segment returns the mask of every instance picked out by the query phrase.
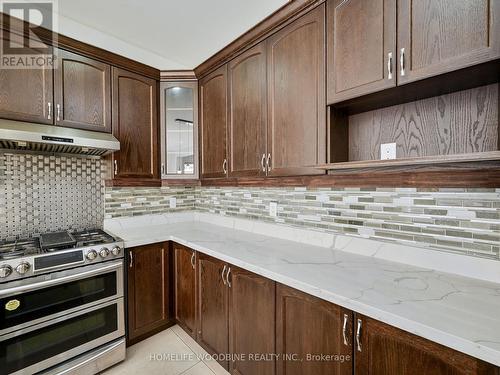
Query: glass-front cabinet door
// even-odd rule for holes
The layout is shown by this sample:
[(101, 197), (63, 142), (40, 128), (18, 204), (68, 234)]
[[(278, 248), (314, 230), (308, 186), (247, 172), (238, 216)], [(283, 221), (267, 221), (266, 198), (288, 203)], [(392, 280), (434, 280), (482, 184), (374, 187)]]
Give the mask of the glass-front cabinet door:
[(198, 179), (198, 149), (197, 96), (197, 81), (191, 81), (189, 82), (162, 82), (160, 87), (161, 113), (161, 133), (162, 159), (161, 170), (162, 178), (194, 179)]

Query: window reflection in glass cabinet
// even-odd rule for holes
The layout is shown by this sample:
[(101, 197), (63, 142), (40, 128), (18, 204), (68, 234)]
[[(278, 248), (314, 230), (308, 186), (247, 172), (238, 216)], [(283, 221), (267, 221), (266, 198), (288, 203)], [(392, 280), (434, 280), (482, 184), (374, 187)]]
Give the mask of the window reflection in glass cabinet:
[(198, 178), (198, 161), (197, 138), (198, 134), (197, 123), (197, 82), (163, 82), (161, 85), (161, 93), (160, 97), (161, 103), (162, 162), (162, 178)]

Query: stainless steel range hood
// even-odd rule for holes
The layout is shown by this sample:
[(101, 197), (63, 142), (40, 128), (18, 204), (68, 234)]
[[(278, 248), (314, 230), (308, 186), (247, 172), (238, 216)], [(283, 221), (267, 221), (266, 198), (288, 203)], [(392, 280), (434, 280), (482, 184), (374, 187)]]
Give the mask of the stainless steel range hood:
[(120, 144), (118, 140), (110, 134), (98, 132), (31, 123), (0, 119), (0, 149), (7, 150), (28, 151), (42, 153), (71, 154), (76, 154), (86, 156), (102, 156), (120, 150)]

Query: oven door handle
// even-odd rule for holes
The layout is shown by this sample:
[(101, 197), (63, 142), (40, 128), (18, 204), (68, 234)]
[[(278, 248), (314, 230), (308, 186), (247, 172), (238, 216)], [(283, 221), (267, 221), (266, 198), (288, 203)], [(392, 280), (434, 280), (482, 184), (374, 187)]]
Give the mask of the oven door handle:
[(120, 261), (92, 270), (84, 272), (76, 273), (68, 276), (64, 276), (59, 278), (48, 280), (43, 281), (32, 284), (24, 285), (16, 287), (12, 287), (4, 290), (0, 290), (0, 298), (36, 290), (65, 283), (82, 279), (109, 272), (123, 267), (123, 262)]

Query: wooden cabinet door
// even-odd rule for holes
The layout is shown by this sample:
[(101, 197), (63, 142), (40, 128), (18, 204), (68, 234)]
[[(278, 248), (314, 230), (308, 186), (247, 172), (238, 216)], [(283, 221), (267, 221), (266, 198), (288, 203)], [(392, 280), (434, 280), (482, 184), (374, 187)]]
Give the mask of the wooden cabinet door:
[(236, 358), (242, 358), (240, 361), (236, 360), (231, 362), (230, 366), (232, 375), (275, 375), (275, 361), (262, 359), (267, 355), (276, 353), (275, 342), (275, 282), (239, 268), (232, 267), (229, 275), (230, 289), (229, 338), (230, 352)]
[(117, 68), (113, 68), (113, 133), (120, 142), (120, 151), (113, 153), (114, 178), (144, 178), (149, 179), (158, 178), (159, 174), (158, 157), (158, 123), (157, 82), (149, 78)]
[[(338, 306), (282, 285), (278, 284), (276, 292), (276, 343), (277, 353), (282, 356), (286, 356), (287, 360), (282, 357), (277, 363), (277, 375), (351, 375), (353, 366), (352, 359), (352, 312), (345, 310)], [(329, 360), (318, 358), (321, 354), (332, 355), (343, 355), (345, 360)], [(385, 374), (404, 374), (395, 372), (388, 372)], [(358, 374), (367, 375), (366, 371)], [(316, 357), (307, 357), (312, 354)]]
[(267, 107), (266, 94), (266, 56), (265, 43), (262, 42), (231, 61), (228, 66), (229, 94), (229, 125), (228, 130), (229, 146), (229, 176), (257, 176), (266, 174), (265, 162), (266, 158)]
[(500, 369), (474, 358), (390, 326), (378, 321), (356, 314), (355, 321), (355, 331), (357, 332), (360, 323), (360, 346), (355, 344), (355, 373), (367, 375), (383, 375), (390, 374), (419, 375), (423, 374), (430, 375), (500, 375)]
[[(398, 0), (398, 84), (405, 83), (460, 69), (498, 58), (500, 57), (500, 2), (495, 0), (470, 0), (466, 1), (444, 0)], [(399, 65), (402, 60), (403, 66)]]
[(324, 172), (310, 166), (326, 162), (326, 112), (325, 89), (325, 32), (324, 27), (325, 9), (323, 4), (272, 35), (267, 41), (268, 109), (268, 152), (270, 159), (268, 174), (274, 176), (324, 174)]
[(201, 157), (202, 177), (225, 177), (227, 173), (226, 133), (227, 119), (227, 64), (203, 78), (200, 82), (200, 97), (201, 143)]
[(151, 334), (155, 333), (170, 322), (169, 305), (169, 252), (167, 243), (159, 243), (136, 247), (128, 250), (128, 341), (135, 342)]
[(173, 247), (175, 260), (175, 316), (179, 325), (193, 337), (196, 337), (196, 262), (196, 251), (174, 243)]
[[(198, 325), (198, 341), (203, 348), (211, 354), (224, 354), (228, 353), (228, 288), (224, 278), (228, 267), (221, 261), (199, 253), (198, 260)], [(218, 361), (224, 368), (228, 369), (228, 361)]]
[(327, 79), (328, 103), (333, 103), (396, 86), (396, 0), (328, 0), (327, 7), (327, 36), (328, 54), (327, 68), (328, 74)]
[(55, 117), (55, 125), (111, 133), (111, 69), (110, 65), (85, 57), (63, 50), (58, 50), (57, 68), (54, 73)]
[[(10, 69), (2, 68), (0, 71), (0, 118), (47, 124), (53, 124), (53, 71), (51, 68), (47, 69)], [(13, 46), (21, 46), (22, 40), (18, 41), (15, 36), (11, 36), (7, 31), (2, 31), (2, 46), (4, 42), (12, 42)]]

